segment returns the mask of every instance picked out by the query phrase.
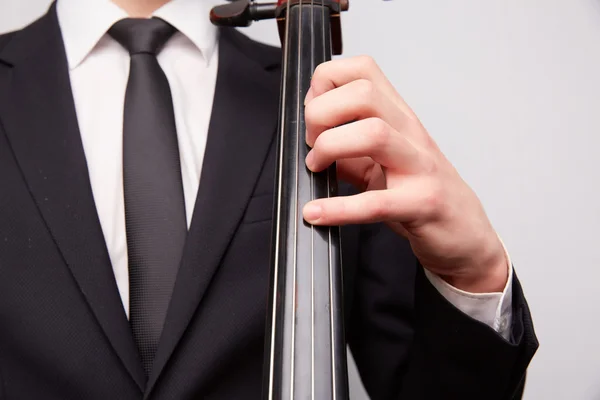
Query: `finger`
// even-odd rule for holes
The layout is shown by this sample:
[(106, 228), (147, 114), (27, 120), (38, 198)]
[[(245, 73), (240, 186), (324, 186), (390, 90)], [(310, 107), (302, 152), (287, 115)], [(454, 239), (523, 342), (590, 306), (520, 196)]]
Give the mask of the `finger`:
[(311, 82), (311, 87), (305, 99), (305, 104), (307, 104), (313, 99), (335, 88), (343, 86), (353, 81), (363, 79), (371, 81), (377, 87), (381, 90), (383, 94), (389, 98), (408, 116), (416, 120), (416, 116), (386, 77), (373, 58), (366, 56), (360, 56), (351, 58), (333, 60), (319, 65), (314, 72)]
[(399, 172), (410, 174), (419, 172), (421, 168), (422, 153), (411, 143), (407, 137), (400, 134), (384, 121), (378, 118), (368, 118), (325, 131), (317, 138), (312, 149), (306, 157), (306, 164), (309, 169), (315, 172), (322, 171), (337, 160), (367, 157), (387, 168), (393, 169)]
[(307, 222), (316, 225), (335, 226), (339, 225), (372, 223), (386, 221), (393, 221), (401, 223), (411, 223), (415, 221), (428, 221), (435, 218), (440, 209), (439, 202), (441, 198), (440, 191), (435, 186), (422, 179), (406, 179), (402, 188), (383, 190), (369, 191), (351, 196), (341, 196), (314, 200), (306, 204), (303, 210), (304, 217)]
[(372, 190), (380, 190), (386, 188), (386, 178), (380, 165), (375, 162), (369, 157), (360, 157), (362, 158), (343, 159), (337, 161), (337, 176), (339, 180), (349, 183), (361, 191)]
[[(402, 130), (410, 120), (386, 97), (368, 80), (361, 79), (350, 83), (344, 86), (328, 92), (310, 102), (305, 108), (306, 138), (307, 143), (312, 146), (319, 135), (327, 129), (345, 124), (352, 121), (375, 117), (383, 120), (398, 130)], [(411, 129), (405, 129), (409, 134)]]

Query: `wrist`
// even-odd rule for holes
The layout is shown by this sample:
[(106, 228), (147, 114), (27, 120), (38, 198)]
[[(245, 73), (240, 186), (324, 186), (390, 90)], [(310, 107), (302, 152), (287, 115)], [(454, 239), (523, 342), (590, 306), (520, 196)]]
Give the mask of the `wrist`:
[(505, 249), (499, 238), (497, 238), (499, 244), (500, 250), (496, 252), (486, 260), (478, 263), (471, 268), (465, 270), (473, 272), (448, 276), (441, 276), (445, 281), (451, 285), (461, 290), (472, 293), (491, 293), (502, 292), (506, 286), (509, 275), (510, 266), (508, 257)]
[(484, 275), (480, 276), (448, 277), (441, 277), (451, 285), (463, 291), (473, 293), (498, 293), (503, 291), (508, 279), (509, 272), (506, 264), (502, 264), (495, 267), (491, 271)]

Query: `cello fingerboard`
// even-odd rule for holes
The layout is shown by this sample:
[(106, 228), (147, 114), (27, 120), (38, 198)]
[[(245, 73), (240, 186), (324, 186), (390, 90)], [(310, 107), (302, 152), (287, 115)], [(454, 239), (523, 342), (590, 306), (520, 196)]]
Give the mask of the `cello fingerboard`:
[(312, 199), (337, 196), (337, 182), (335, 165), (320, 173), (313, 173), (306, 168), (304, 161), (309, 149), (305, 140), (306, 132), (304, 110), (304, 100), (315, 68), (320, 64), (331, 59), (330, 9), (310, 0), (303, 0), (287, 6), (285, 38), (283, 44), (283, 65), (275, 193), (274, 226), (272, 240), (272, 259), (270, 305), (267, 322), (264, 398), (270, 400), (297, 399), (348, 400), (348, 385), (342, 299), (342, 278), (339, 227), (316, 227), (305, 222), (302, 215), (303, 206)]

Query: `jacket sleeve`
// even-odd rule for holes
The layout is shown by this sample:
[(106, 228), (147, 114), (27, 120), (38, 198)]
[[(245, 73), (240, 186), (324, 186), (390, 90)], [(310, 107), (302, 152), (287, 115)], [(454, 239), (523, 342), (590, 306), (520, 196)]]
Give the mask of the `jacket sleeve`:
[(527, 367), (538, 346), (530, 313), (517, 277), (513, 273), (513, 320), (510, 340), (506, 340), (491, 328), (461, 312), (450, 303), (432, 286), (415, 258), (407, 241), (399, 237), (382, 223), (360, 227), (356, 270), (352, 278), (352, 306), (348, 314), (347, 338), (364, 385), (372, 400), (389, 399), (399, 400), (439, 399), (510, 400), (521, 398)]

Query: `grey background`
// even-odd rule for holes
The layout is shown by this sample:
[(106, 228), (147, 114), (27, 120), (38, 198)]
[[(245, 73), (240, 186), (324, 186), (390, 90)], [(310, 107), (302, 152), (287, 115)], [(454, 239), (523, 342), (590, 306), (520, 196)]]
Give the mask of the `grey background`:
[[(600, 163), (597, 158), (600, 128), (600, 0), (397, 0), (388, 2), (369, 0), (351, 0), (351, 10), (343, 16), (345, 56), (369, 54), (375, 58), (465, 178), (481, 197), (491, 218), (507, 246), (527, 293), (541, 345), (529, 371), (526, 399), (589, 400), (600, 399), (600, 314), (598, 288), (600, 256), (597, 230), (600, 225)], [(0, 0), (0, 31), (8, 31), (22, 26), (45, 11), (50, 0)], [(278, 40), (274, 23), (264, 22), (246, 30), (252, 36), (274, 44)], [(365, 399), (353, 370), (353, 400)]]

